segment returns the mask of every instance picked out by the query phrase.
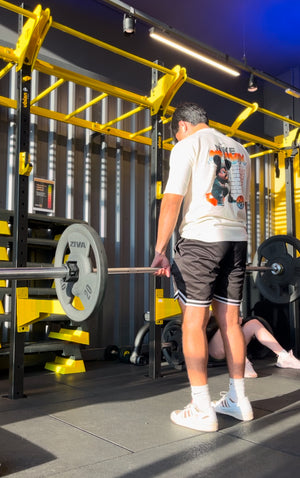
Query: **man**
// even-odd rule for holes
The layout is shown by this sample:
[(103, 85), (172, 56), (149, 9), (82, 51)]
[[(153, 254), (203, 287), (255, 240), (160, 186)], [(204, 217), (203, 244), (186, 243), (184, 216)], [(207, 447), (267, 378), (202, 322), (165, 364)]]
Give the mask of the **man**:
[[(209, 127), (207, 113), (197, 104), (185, 103), (175, 110), (172, 120), (173, 135), (178, 142), (171, 151), (169, 176), (161, 205), (155, 254), (151, 267), (158, 267), (157, 275), (170, 277), (170, 264), (166, 256), (166, 251), (183, 203), (182, 220), (179, 230), (181, 236), (176, 245), (172, 273), (174, 279), (175, 297), (179, 299), (183, 314), (182, 334), (184, 357), (191, 389), (192, 401), (184, 410), (177, 410), (171, 413), (171, 420), (178, 425), (202, 431), (217, 431), (218, 425), (216, 413), (224, 413), (245, 421), (253, 419), (253, 411), (244, 389), (245, 343), (239, 323), (239, 312), (245, 271), (247, 247), (246, 216), (246, 203), (249, 194), (250, 162), (247, 152), (238, 142)], [(230, 377), (229, 392), (217, 402), (211, 403), (207, 379), (208, 346), (206, 332), (211, 305), (222, 334)]]

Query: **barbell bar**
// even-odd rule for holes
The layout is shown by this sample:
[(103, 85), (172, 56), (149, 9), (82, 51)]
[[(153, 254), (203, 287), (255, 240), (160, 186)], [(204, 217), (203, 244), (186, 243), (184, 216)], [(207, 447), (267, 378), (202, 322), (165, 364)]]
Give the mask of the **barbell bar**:
[[(60, 267), (26, 267), (4, 268), (0, 268), (0, 280), (31, 280), (38, 279), (42, 280), (47, 279), (63, 279), (67, 282), (75, 282), (78, 277), (78, 272), (74, 271), (71, 263), (68, 260), (67, 263)], [(144, 274), (156, 272), (160, 268), (144, 267), (125, 267), (123, 268), (108, 268), (107, 271), (108, 275), (131, 274)], [(94, 267), (92, 272), (98, 272)]]
[[(62, 279), (66, 282), (77, 282), (79, 271), (74, 271), (73, 264), (68, 261), (61, 267), (26, 267), (4, 268), (0, 268), (0, 280), (32, 280), (37, 279), (41, 280), (48, 279)], [(146, 267), (124, 267), (120, 268), (107, 268), (107, 275), (137, 274), (155, 273), (160, 268)], [(246, 271), (250, 272), (255, 271), (271, 271), (275, 274), (279, 274), (282, 268), (278, 263), (271, 266), (246, 266)], [(93, 272), (96, 273), (97, 269), (93, 267)]]
[[(91, 226), (83, 224), (73, 224), (65, 229), (58, 242), (55, 254), (54, 267), (25, 267), (0, 269), (0, 279), (9, 280), (55, 279), (56, 294), (60, 303), (66, 314), (72, 321), (81, 322), (90, 317), (103, 300), (106, 287), (108, 274), (140, 274), (154, 273), (159, 268), (145, 267), (108, 268), (106, 255), (103, 244), (99, 236)], [(300, 267), (299, 258), (292, 257), (288, 252), (284, 242), (296, 249), (300, 254), (300, 240), (289, 236), (274, 236), (261, 244), (254, 259), (254, 265), (245, 267), (247, 272), (254, 272), (254, 280), (263, 295), (267, 295), (268, 299), (276, 303), (281, 303), (296, 300), (300, 295)], [(293, 288), (286, 293), (286, 288)], [(275, 253), (272, 246), (276, 244)], [(284, 289), (284, 294), (280, 293), (282, 288)], [(264, 278), (268, 275), (267, 282)]]
[(160, 269), (159, 268), (147, 267), (124, 267), (122, 268), (108, 268), (108, 275), (130, 274), (142, 274), (153, 273)]
[(0, 268), (0, 280), (15, 280), (46, 279), (54, 279), (59, 278), (66, 279), (69, 269), (67, 265), (60, 267), (27, 267), (5, 268)]
[(270, 271), (273, 275), (277, 275), (283, 272), (283, 269), (281, 264), (275, 263), (273, 263), (269, 266), (251, 266), (247, 265), (246, 267), (246, 271), (249, 272), (261, 272)]

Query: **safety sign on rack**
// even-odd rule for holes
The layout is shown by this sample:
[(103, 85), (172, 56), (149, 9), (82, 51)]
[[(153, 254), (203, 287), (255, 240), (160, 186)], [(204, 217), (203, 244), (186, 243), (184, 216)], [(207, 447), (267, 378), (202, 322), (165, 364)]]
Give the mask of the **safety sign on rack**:
[(54, 194), (55, 190), (54, 186), (55, 182), (51, 180), (42, 179), (38, 178), (34, 178), (34, 195), (33, 210), (42, 212), (42, 211), (46, 212), (50, 212), (54, 213), (54, 207), (55, 203), (54, 200), (55, 196)]

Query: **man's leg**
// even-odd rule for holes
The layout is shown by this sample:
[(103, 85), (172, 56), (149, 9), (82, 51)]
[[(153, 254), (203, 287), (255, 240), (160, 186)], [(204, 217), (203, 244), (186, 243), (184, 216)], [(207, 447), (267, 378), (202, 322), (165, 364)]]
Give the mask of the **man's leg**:
[(207, 384), (207, 373), (208, 351), (208, 346), (207, 342), (206, 329), (209, 318), (209, 313), (208, 308), (202, 307), (185, 306), (181, 305), (183, 314), (182, 335), (183, 352), (188, 375), (191, 386), (201, 386)]
[(213, 308), (214, 314), (218, 322), (223, 340), (229, 372), (230, 378), (244, 378), (244, 372), (246, 349), (244, 337), (239, 322), (239, 306), (226, 304), (213, 300)]
[(214, 359), (219, 360), (224, 360), (226, 356), (223, 341), (221, 334), (220, 329), (218, 329), (210, 340), (208, 344), (208, 348), (209, 356), (210, 356)]
[(214, 314), (219, 324), (224, 344), (230, 379), (229, 382), (229, 392), (214, 404), (216, 412), (226, 414), (234, 417), (240, 420), (248, 421), (253, 419), (253, 413), (251, 405), (248, 399), (245, 395), (244, 376), (245, 359), (246, 351), (244, 336), (239, 323), (239, 307), (214, 301), (213, 306)]
[(176, 410), (171, 413), (171, 419), (175, 424), (201, 431), (216, 431), (218, 428), (217, 418), (214, 410), (211, 405), (211, 401), (207, 381), (207, 372), (208, 348), (206, 334), (206, 328), (209, 316), (208, 312), (208, 308), (200, 308), (188, 306), (182, 306), (183, 317), (182, 332), (182, 341), (186, 367), (191, 387), (192, 402), (183, 410)]

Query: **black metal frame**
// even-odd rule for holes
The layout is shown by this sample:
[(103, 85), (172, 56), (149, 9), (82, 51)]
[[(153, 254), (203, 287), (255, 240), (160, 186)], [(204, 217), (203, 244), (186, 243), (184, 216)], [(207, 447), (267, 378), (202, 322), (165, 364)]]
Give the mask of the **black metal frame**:
[[(285, 159), (285, 175), (286, 197), (286, 206), (287, 228), (287, 234), (296, 237), (296, 226), (295, 203), (294, 176), (294, 159), (297, 154), (300, 154), (299, 148), (296, 143), (291, 155)], [(297, 300), (289, 304), (290, 340), (296, 355), (300, 356), (300, 333), (299, 300)]]
[[(150, 196), (151, 212), (150, 253), (152, 258), (154, 257), (159, 213), (160, 209), (160, 199), (157, 199), (157, 182), (163, 180), (163, 126), (160, 111), (152, 117), (152, 132), (151, 137), (152, 141), (151, 150), (151, 187)], [(156, 324), (155, 315), (155, 307), (156, 289), (161, 288), (161, 279), (154, 276), (150, 278), (150, 313), (149, 336), (149, 376), (154, 379), (161, 377), (161, 325)], [(152, 69), (152, 89), (156, 86), (159, 76), (158, 70)]]
[[(30, 129), (30, 101), (31, 79), (31, 65), (24, 65), (18, 73), (18, 143), (17, 154), (15, 164), (15, 185), (14, 202), (15, 212), (13, 226), (13, 267), (25, 267), (27, 263), (28, 210), (28, 184), (29, 180), (26, 169), (29, 165)], [(17, 323), (17, 287), (26, 286), (26, 281), (14, 281), (12, 283), (11, 319), (10, 346), (9, 389), (9, 398), (15, 399), (23, 397), (24, 367), (24, 333), (18, 332)], [(22, 164), (20, 159), (22, 157)]]

